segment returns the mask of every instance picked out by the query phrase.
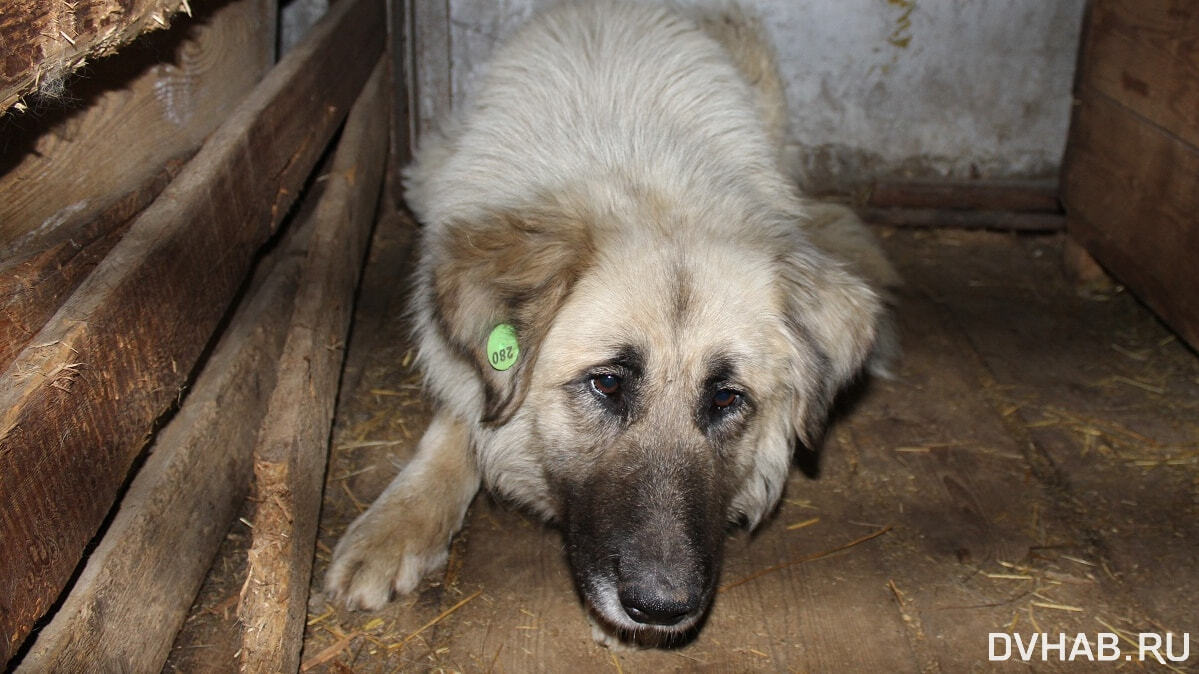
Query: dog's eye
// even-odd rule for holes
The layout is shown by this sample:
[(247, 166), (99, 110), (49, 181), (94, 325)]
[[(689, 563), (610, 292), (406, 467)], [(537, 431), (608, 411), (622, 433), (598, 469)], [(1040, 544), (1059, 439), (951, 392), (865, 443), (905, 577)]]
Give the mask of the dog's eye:
[(590, 381), (590, 385), (595, 392), (606, 397), (614, 395), (620, 391), (622, 382), (620, 377), (612, 374), (602, 374), (591, 377)]
[(729, 389), (721, 389), (712, 396), (712, 403), (715, 408), (720, 409), (729, 409), (736, 405), (741, 399), (741, 394), (735, 390)]

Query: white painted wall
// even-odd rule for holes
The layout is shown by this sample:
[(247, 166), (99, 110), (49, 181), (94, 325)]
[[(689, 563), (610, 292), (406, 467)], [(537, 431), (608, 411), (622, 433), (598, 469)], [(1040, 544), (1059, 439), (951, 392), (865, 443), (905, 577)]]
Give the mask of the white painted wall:
[[(1084, 0), (741, 0), (762, 15), (776, 45), (792, 111), (792, 134), (799, 147), (799, 161), (812, 189), (851, 185), (877, 176), (1040, 177), (1055, 175), (1064, 149), (1071, 102), (1071, 88)], [(455, 101), (467, 94), (479, 65), (485, 62), (497, 40), (550, 0), (449, 0), (451, 23), (452, 93)]]
[(278, 57), (289, 51), (305, 37), (309, 31), (324, 15), (328, 9), (328, 0), (281, 0), (279, 4)]

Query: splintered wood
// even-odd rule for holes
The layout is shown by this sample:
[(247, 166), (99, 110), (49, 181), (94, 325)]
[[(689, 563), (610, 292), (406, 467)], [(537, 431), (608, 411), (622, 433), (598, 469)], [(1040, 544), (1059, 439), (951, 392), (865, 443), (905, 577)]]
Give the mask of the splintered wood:
[(243, 671), (294, 671), (298, 668), (329, 436), (354, 295), (380, 191), (388, 134), (387, 100), (384, 94), (385, 62), (381, 59), (348, 119), (321, 198), (314, 213), (314, 233), (289, 333), (280, 364), (279, 379), (270, 400), (254, 457), (255, 494), (249, 566), (238, 609), (243, 631), (240, 664)]
[(171, 17), (179, 12), (192, 14), (188, 0), (78, 0), (74, 2), (35, 0), (9, 0), (0, 14), (0, 35), (4, 36), (5, 59), (0, 59), (0, 113), (15, 105), (19, 111), (24, 109), (23, 97), (33, 94), (53, 97), (61, 94), (64, 78), (91, 61), (112, 53), (144, 32), (168, 27)]

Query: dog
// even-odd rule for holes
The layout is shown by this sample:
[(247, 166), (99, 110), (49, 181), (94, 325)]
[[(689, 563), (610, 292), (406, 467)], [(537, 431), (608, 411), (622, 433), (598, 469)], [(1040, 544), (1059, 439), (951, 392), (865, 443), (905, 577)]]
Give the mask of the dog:
[(419, 360), (437, 410), (411, 461), (337, 544), (326, 580), (327, 595), (351, 609), (377, 609), (446, 562), (448, 545), (480, 486), (536, 513), (561, 529), (575, 584), (602, 638), (652, 646), (677, 644), (695, 636), (713, 600), (728, 526), (756, 527), (777, 507), (797, 445), (816, 446), (837, 393), (866, 368), (882, 372), (895, 349), (889, 328), (886, 291), (899, 281), (869, 232), (846, 207), (805, 202), (783, 165), (787, 114), (780, 77), (758, 21), (731, 4), (708, 10), (602, 0), (558, 5), (536, 16), (498, 49), (472, 100), (421, 146), (405, 175), (406, 201), (423, 226), (412, 307)]

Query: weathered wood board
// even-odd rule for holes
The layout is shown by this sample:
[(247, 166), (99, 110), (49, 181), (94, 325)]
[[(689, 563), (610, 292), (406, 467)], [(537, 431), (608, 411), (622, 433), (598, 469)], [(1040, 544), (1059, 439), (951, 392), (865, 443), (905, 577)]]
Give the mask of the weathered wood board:
[(1199, 147), (1199, 42), (1199, 7), (1188, 0), (1099, 0), (1091, 4), (1080, 64), (1080, 81), (1178, 137), (1192, 147)]
[(1199, 148), (1192, 147), (1152, 123), (1129, 113), (1125, 107), (1086, 85), (1079, 90), (1080, 103), (1074, 119), (1063, 186), (1068, 212), (1068, 227), (1072, 236), (1195, 346), (1199, 347), (1199, 274), (1195, 274), (1195, 260), (1199, 258), (1199, 194), (1195, 178), (1199, 173)]
[(391, 108), (388, 169), (386, 191), (390, 198), (389, 209), (400, 208), (402, 203), (402, 169), (410, 161), (416, 145), (416, 115), (417, 103), (414, 97), (415, 88), (412, 78), (415, 68), (414, 42), (412, 38), (413, 0), (394, 0), (387, 3), (387, 24), (388, 30), (386, 48), (389, 64)]
[(452, 104), (452, 58), (450, 1), (446, 0), (411, 0), (411, 24), (412, 48), (410, 62), (412, 69), (412, 94), (414, 121), (414, 141), (436, 129), (436, 124), (448, 117)]
[(90, 670), (142, 672), (159, 671), (229, 525), (246, 495), (252, 478), (253, 449), (273, 385), (313, 227), (296, 224), (285, 240), (258, 264), (249, 290), (175, 416), (157, 435), (150, 454), (121, 500), (118, 511), (67, 597), (20, 663), (17, 672), (80, 671)]
[(939, 180), (875, 181), (871, 187), (866, 206), (873, 208), (942, 209), (1014, 212), (1037, 212), (1054, 213), (1060, 211), (1058, 181), (997, 181), (989, 180), (967, 181)]
[[(60, 227), (78, 226), (119, 197), (135, 189), (153, 177), (169, 159), (187, 159), (257, 83), (274, 62), (274, 2), (270, 0), (198, 3), (194, 19), (183, 18), (169, 31), (150, 35), (90, 68), (87, 79), (81, 79), (61, 104), (46, 104), (41, 111), (12, 115), (0, 122), (6, 142), (0, 152), (0, 247), (7, 259), (24, 238), (50, 237)], [(60, 2), (38, 2), (48, 9), (67, 6)]]
[(68, 582), (84, 548), (105, 517), (129, 467), (154, 429), (155, 420), (171, 405), (247, 273), (256, 252), (278, 226), (382, 50), (385, 14), (379, 0), (340, 2), (303, 44), (292, 51), (209, 139), (184, 170), (131, 227), (129, 231), (11, 365), (0, 384), (0, 473), (4, 483), (0, 495), (0, 576), (8, 580), (0, 588), (0, 658), (6, 662)]
[(171, 161), (147, 181), (99, 212), (90, 214), (80, 221), (65, 224), (42, 236), (34, 237), (4, 259), (0, 266), (0, 369), (6, 369), (63, 302), (121, 238), (136, 215), (151, 203), (180, 170), (182, 163)]
[(239, 661), (242, 672), (294, 671), (298, 669), (329, 437), (354, 298), (381, 191), (388, 149), (389, 107), (386, 58), (381, 58), (349, 115), (329, 170), (323, 177), (324, 190), (312, 214), (314, 229), (288, 334), (279, 363), (279, 375), (268, 404), (254, 454), (254, 511), (247, 574), (237, 612), (244, 629)]
[(1194, 262), (1199, 256), (1199, 222), (1194, 218), (1199, 201), (1195, 178), (1199, 173), (1199, 41), (1199, 9), (1192, 3), (1176, 0), (1135, 1), (1101, 0), (1093, 3), (1085, 31), (1075, 95), (1076, 102), (1063, 172), (1063, 189), (1070, 233), (1105, 267), (1140, 296), (1195, 347), (1199, 347), (1199, 274), (1194, 273)]
[(273, 64), (274, 0), (238, 0), (198, 6), (194, 19), (181, 21), (171, 30), (155, 34), (90, 67), (88, 76), (72, 88), (69, 102), (24, 115), (14, 114), (0, 120), (0, 134), (6, 139), (0, 151), (0, 369), (7, 366), (83, 278), (116, 243), (134, 215), (150, 203), (200, 145)]
[[(1100, 621), (1136, 632), (1188, 632), (1193, 644), (1199, 619), (1190, 600), (1199, 590), (1199, 358), (1126, 292), (1081, 295), (1061, 277), (1057, 239), (1013, 239), (1004, 243), (959, 237), (952, 248), (923, 248), (904, 241), (894, 256), (908, 260), (920, 249), (926, 260), (900, 271), (936, 305), (946, 331), (975, 355), (981, 390), (1006, 417), (1010, 435), (1025, 447), (1031, 473), (1049, 486), (1051, 499), (1032, 511), (1024, 526), (1039, 539), (1027, 558), (1040, 593), (1086, 610), (1075, 612), (1026, 604), (1055, 602), (1026, 594), (1019, 623), (1028, 632), (1030, 614), (1053, 633), (1049, 620), (1090, 632), (1106, 629)], [(975, 269), (955, 262), (993, 257)], [(1199, 664), (1199, 654), (1192, 645), (1190, 665)], [(1012, 501), (1026, 496), (1025, 490), (1013, 492)]]

